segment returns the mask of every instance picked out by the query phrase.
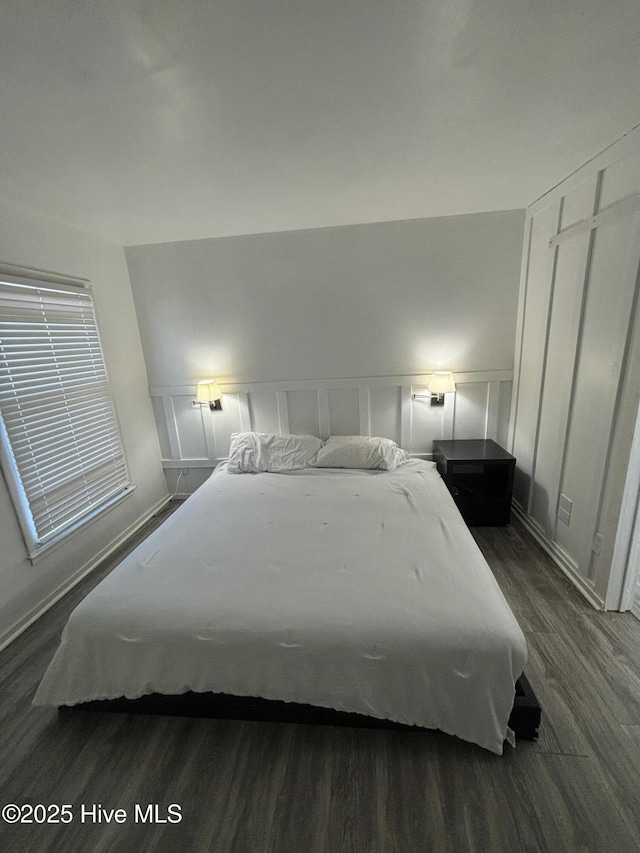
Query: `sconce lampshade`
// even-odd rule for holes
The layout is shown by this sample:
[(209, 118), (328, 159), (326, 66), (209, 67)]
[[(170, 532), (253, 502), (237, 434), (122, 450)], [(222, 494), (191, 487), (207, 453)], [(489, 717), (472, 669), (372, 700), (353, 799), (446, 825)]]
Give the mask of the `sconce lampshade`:
[(198, 403), (210, 403), (218, 401), (222, 398), (222, 393), (215, 379), (204, 379), (197, 382), (196, 397)]
[(430, 393), (440, 395), (455, 392), (456, 388), (452, 372), (447, 372), (439, 371), (433, 373), (428, 385), (428, 389)]

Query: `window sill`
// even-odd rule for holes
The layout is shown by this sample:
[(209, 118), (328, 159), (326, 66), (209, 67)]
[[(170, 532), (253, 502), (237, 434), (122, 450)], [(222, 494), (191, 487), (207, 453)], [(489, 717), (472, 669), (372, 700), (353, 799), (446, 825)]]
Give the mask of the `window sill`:
[(129, 485), (125, 490), (70, 527), (66, 529), (58, 535), (40, 546), (34, 546), (30, 543), (27, 544), (28, 558), (31, 564), (36, 564), (43, 558), (88, 528), (126, 500), (136, 489), (136, 485)]

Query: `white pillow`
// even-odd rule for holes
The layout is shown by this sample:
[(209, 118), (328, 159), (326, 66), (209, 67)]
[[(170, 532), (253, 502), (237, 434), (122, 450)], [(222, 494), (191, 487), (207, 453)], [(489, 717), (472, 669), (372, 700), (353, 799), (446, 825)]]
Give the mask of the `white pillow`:
[(254, 432), (232, 433), (227, 471), (234, 473), (282, 472), (306, 467), (314, 458), (322, 446), (321, 440), (315, 436), (303, 435), (282, 435)]
[(372, 469), (394, 470), (406, 461), (409, 457), (408, 452), (399, 448), (396, 443), (387, 438), (352, 435), (354, 436), (331, 436), (319, 451), (317, 457), (311, 464), (315, 467)]

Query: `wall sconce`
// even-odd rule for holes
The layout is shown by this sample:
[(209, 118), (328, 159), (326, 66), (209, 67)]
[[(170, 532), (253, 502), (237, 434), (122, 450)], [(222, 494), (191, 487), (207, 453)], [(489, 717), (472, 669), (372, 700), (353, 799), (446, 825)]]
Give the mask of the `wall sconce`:
[(452, 372), (437, 371), (432, 374), (426, 389), (430, 392), (429, 395), (413, 394), (412, 399), (429, 397), (431, 401), (431, 406), (442, 406), (444, 403), (444, 395), (447, 393), (454, 393), (456, 389)]
[(210, 410), (222, 410), (221, 399), (222, 393), (215, 379), (205, 379), (198, 381), (196, 388), (196, 400), (192, 402), (196, 405), (208, 403)]

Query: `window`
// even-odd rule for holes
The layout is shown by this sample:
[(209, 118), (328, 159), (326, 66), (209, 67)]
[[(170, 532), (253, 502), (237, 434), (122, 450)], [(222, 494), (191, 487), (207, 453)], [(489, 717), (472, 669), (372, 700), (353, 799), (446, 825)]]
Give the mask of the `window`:
[(0, 275), (0, 454), (6, 481), (12, 494), (30, 558), (38, 554), (129, 492), (131, 488), (116, 416), (109, 389), (90, 287)]

